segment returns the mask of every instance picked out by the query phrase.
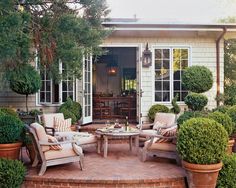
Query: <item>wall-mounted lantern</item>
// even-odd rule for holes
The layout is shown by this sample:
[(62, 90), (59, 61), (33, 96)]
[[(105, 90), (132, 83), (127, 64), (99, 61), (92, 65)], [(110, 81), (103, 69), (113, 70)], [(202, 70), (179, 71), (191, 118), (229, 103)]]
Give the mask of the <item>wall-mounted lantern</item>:
[(118, 66), (117, 62), (114, 61), (107, 64), (107, 74), (110, 76), (116, 76), (118, 71)]
[(145, 51), (144, 49), (142, 56), (143, 54), (142, 59), (142, 66), (145, 67), (150, 67), (152, 63), (152, 53), (148, 48), (148, 42), (146, 45)]

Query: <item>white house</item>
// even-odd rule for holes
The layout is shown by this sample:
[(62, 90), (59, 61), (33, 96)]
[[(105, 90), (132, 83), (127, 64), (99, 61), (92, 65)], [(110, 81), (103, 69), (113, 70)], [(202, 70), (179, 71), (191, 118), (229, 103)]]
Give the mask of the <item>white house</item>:
[[(184, 108), (183, 100), (188, 91), (183, 88), (181, 82), (181, 76), (184, 69), (189, 66), (196, 65), (203, 65), (207, 67), (212, 71), (214, 78), (214, 83), (212, 89), (206, 93), (209, 101), (207, 106), (210, 110), (216, 106), (215, 96), (219, 93), (223, 93), (224, 83), (224, 39), (236, 38), (236, 24), (195, 24), (149, 23), (134, 19), (113, 19), (103, 23), (104, 26), (113, 30), (111, 35), (105, 39), (101, 47), (105, 49), (108, 53), (96, 60), (92, 57), (85, 55), (82, 80), (64, 80), (60, 85), (55, 85), (52, 80), (46, 77), (42, 77), (43, 86), (38, 94), (31, 96), (29, 104), (30, 108), (43, 108), (45, 112), (54, 111), (69, 96), (83, 105), (83, 123), (90, 123), (95, 119), (103, 117), (110, 119), (121, 117), (120, 115), (128, 115), (139, 122), (147, 120), (147, 113), (150, 107), (154, 104), (163, 104), (170, 107), (171, 101), (177, 93), (179, 96), (179, 104)], [(17, 108), (22, 108), (24, 104), (24, 97), (3, 89), (0, 94), (0, 106), (11, 106)], [(144, 62), (144, 51), (148, 53), (151, 52), (151, 62)], [(102, 115), (97, 109), (100, 103), (109, 108), (105, 109)], [(128, 102), (129, 110), (123, 104), (127, 105)]]

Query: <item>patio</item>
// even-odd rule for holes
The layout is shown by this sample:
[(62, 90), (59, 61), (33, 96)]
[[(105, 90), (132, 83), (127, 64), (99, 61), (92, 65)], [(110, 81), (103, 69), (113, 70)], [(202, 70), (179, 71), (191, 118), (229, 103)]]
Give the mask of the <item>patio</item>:
[[(24, 160), (28, 167), (28, 171), (22, 188), (32, 187), (49, 188), (56, 188), (63, 187), (67, 188), (76, 187), (167, 187), (182, 188), (186, 187), (185, 177), (185, 173), (183, 169), (175, 164), (175, 161), (157, 158), (150, 158), (145, 162), (141, 162), (139, 158), (140, 157), (129, 151), (129, 145), (123, 141), (123, 143), (114, 141), (109, 147), (108, 157), (104, 158), (96, 153), (96, 148), (92, 146), (84, 149), (85, 158), (84, 163), (85, 167), (84, 172), (80, 170), (79, 164), (73, 163), (51, 167), (47, 169), (46, 173), (42, 176), (37, 175), (39, 169), (30, 167), (29, 160), (24, 152)], [(88, 127), (100, 127), (96, 125)], [(140, 154), (141, 147), (139, 151)]]

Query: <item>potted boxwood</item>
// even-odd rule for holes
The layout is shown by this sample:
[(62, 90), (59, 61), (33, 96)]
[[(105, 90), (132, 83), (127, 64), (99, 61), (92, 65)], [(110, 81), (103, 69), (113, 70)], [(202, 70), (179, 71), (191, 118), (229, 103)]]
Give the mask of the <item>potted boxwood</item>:
[(18, 159), (22, 143), (22, 139), (24, 134), (24, 126), (22, 121), (18, 118), (10, 115), (5, 114), (1, 113), (3, 114), (0, 114), (0, 158)]
[(223, 125), (223, 126), (227, 132), (229, 136), (228, 141), (227, 152), (228, 154), (232, 154), (232, 149), (235, 142), (235, 140), (230, 137), (233, 131), (233, 124), (232, 120), (229, 116), (228, 114), (225, 114), (218, 111), (216, 111), (214, 112), (209, 114), (208, 118), (213, 119), (222, 125)]
[[(236, 142), (236, 105), (235, 105), (231, 107), (227, 110), (227, 111), (226, 113), (230, 116), (233, 122), (233, 133), (231, 134), (231, 138), (235, 140)], [(235, 141), (233, 148), (233, 152), (236, 152), (236, 143)]]
[(222, 168), (222, 164), (221, 160), (223, 159), (227, 145), (228, 139), (228, 135), (226, 131), (222, 125), (215, 121), (211, 119), (203, 118), (192, 118), (181, 125), (178, 132), (177, 145), (177, 149), (183, 161), (182, 162), (183, 168), (186, 170), (189, 187), (204, 187), (213, 188), (216, 186), (216, 182), (218, 175), (219, 170)]
[(3, 188), (19, 188), (21, 184), (22, 184), (26, 173), (26, 169), (22, 163), (21, 161), (13, 160), (6, 159), (0, 158), (0, 187)]

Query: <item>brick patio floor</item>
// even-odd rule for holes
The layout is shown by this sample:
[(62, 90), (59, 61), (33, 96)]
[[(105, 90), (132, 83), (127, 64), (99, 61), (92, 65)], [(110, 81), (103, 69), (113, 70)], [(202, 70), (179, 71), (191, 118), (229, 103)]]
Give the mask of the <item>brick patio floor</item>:
[(23, 185), (22, 188), (32, 188), (36, 187), (43, 188), (56, 188), (94, 187), (135, 187), (160, 187), (164, 188), (170, 187), (179, 188), (186, 187), (184, 170), (173, 162), (175, 161), (166, 161), (154, 158), (149, 158), (149, 160), (145, 162), (141, 162), (138, 156), (130, 152), (127, 143), (117, 144), (118, 143), (109, 145), (108, 157), (104, 158), (96, 153), (96, 147), (91, 147), (84, 149), (85, 159), (84, 161), (85, 169), (81, 171), (78, 163), (74, 163), (50, 167), (48, 167), (46, 173), (42, 176), (37, 175), (39, 168), (35, 168), (29, 167), (28, 172)]

